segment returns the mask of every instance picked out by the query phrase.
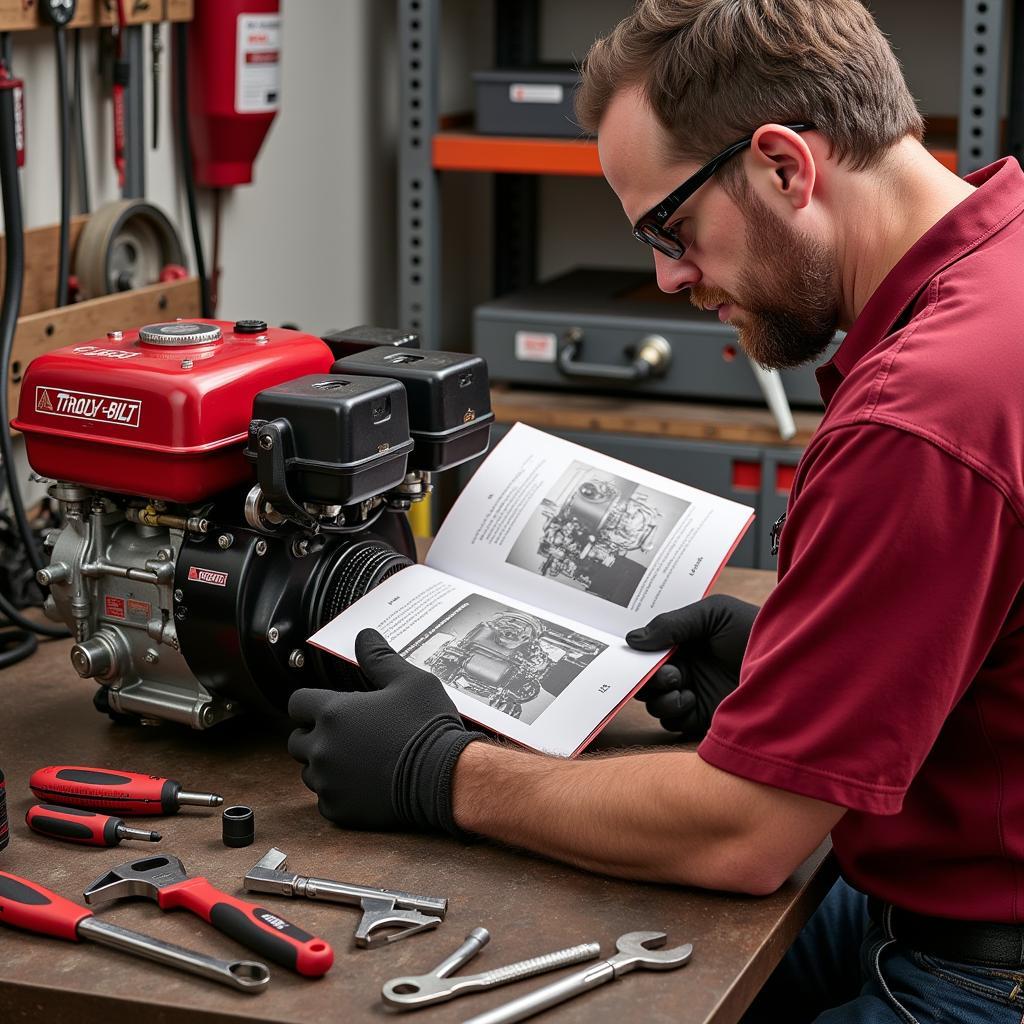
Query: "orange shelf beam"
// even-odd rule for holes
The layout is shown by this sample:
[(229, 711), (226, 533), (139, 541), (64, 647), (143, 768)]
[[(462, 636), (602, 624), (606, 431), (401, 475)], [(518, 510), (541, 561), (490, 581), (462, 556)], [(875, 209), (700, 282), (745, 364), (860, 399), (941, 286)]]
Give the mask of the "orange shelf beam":
[[(466, 132), (442, 131), (433, 137), (432, 164), (436, 170), (600, 177), (602, 173), (596, 143), (584, 140), (489, 136)], [(957, 171), (957, 153), (955, 149), (935, 147), (930, 150), (937, 160), (953, 172)]]
[(435, 169), (485, 172), (602, 177), (596, 142), (580, 140), (492, 136), (454, 132), (440, 132), (433, 137), (432, 163)]

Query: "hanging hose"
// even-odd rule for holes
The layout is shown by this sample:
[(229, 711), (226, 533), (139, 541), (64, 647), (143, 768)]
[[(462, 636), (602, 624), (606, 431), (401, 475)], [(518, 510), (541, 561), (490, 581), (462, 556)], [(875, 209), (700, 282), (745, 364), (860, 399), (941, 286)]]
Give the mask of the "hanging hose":
[(56, 69), (58, 84), (60, 172), (60, 186), (61, 208), (60, 214), (58, 274), (55, 304), (57, 308), (67, 305), (70, 268), (71, 169), (71, 148), (70, 104), (68, 92), (67, 49), (66, 29), (59, 27), (55, 30)]
[(76, 30), (73, 39), (73, 68), (72, 72), (73, 86), (72, 104), (74, 123), (77, 188), (79, 213), (86, 214), (90, 212), (91, 204), (84, 122), (81, 47), (82, 30)]
[[(24, 273), (24, 241), (19, 178), (19, 134), (22, 130), (17, 102), (20, 97), (21, 83), (11, 77), (9, 58), (9, 39), (5, 32), (0, 38), (0, 51), (5, 56), (0, 70), (0, 191), (5, 229), (5, 260), (3, 297), (0, 303), (0, 451), (13, 515), (30, 563), (37, 573), (44, 565), (25, 512), (21, 488), (17, 475), (12, 441), (8, 425), (10, 421), (8, 378), (17, 319), (21, 303)], [(23, 617), (6, 598), (0, 595), (0, 612), (17, 626), (48, 636), (67, 636), (66, 631), (36, 623)]]
[(32, 633), (19, 629), (4, 630), (0, 631), (0, 670), (9, 667), (31, 656), (38, 649), (38, 641)]
[(182, 174), (185, 186), (191, 231), (195, 253), (196, 269), (201, 291), (201, 311), (204, 318), (212, 318), (212, 307), (209, 281), (207, 275), (198, 219), (196, 192), (188, 120), (187, 45), (187, 23), (182, 22), (174, 24), (175, 115), (182, 165)]

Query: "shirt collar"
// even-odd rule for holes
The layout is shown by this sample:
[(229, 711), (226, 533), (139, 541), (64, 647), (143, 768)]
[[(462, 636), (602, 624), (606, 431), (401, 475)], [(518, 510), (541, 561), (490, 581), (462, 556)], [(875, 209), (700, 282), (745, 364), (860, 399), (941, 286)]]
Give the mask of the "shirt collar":
[(1024, 201), (1024, 171), (1015, 158), (1005, 158), (967, 176), (965, 180), (977, 189), (927, 231), (900, 259), (871, 296), (831, 360), (819, 367), (815, 374), (826, 406), (851, 368), (888, 333), (893, 325), (932, 279), (945, 268), (968, 253), (1021, 211)]

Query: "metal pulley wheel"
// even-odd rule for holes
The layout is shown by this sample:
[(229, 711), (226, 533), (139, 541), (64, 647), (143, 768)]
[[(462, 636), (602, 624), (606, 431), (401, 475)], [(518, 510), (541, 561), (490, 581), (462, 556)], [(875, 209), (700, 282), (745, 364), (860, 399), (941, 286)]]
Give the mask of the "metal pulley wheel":
[(162, 270), (169, 265), (183, 265), (185, 261), (184, 249), (176, 230), (170, 220), (158, 207), (142, 199), (127, 199), (105, 204), (90, 216), (79, 237), (75, 252), (74, 272), (78, 280), (82, 298), (91, 298), (134, 289), (159, 282)]

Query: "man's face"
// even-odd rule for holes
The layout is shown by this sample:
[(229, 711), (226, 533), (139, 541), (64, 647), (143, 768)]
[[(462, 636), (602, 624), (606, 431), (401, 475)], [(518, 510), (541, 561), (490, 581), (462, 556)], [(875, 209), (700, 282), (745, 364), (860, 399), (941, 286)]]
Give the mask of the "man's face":
[[(683, 205), (666, 224), (690, 247), (678, 261), (653, 250), (659, 287), (668, 293), (689, 289), (691, 303), (704, 309), (717, 309), (720, 319), (737, 327), (742, 348), (762, 366), (779, 368), (795, 366), (817, 358), (829, 344), (838, 326), (841, 303), (837, 255), (832, 245), (798, 231), (771, 208), (742, 177), (727, 188), (713, 178)], [(598, 143), (604, 172), (632, 224), (698, 168), (698, 164), (675, 162), (668, 158), (665, 134), (638, 89), (623, 89), (614, 97), (600, 125)]]

